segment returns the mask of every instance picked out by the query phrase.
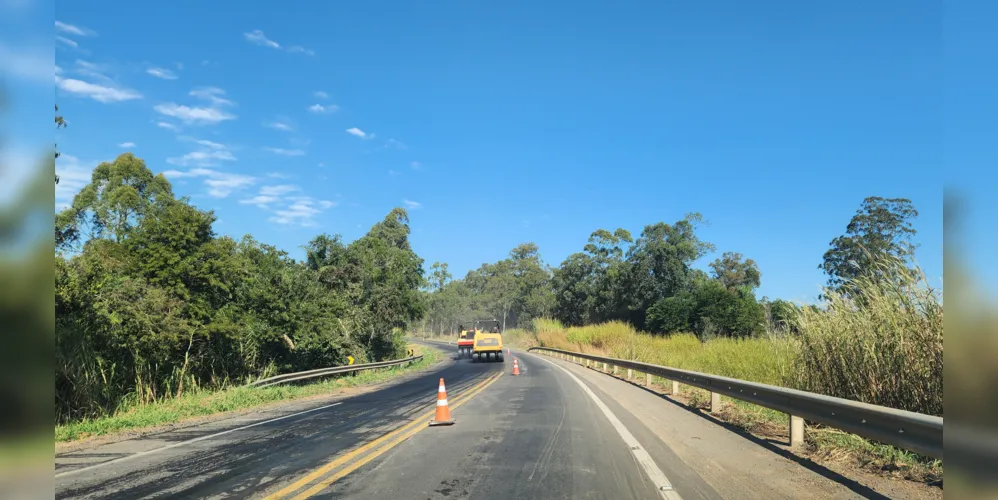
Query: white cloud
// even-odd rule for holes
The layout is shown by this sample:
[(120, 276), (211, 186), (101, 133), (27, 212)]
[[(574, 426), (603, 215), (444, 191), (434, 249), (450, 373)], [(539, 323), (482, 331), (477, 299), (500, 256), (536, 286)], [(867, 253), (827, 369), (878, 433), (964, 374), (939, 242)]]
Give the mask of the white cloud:
[(75, 41), (65, 37), (57, 35), (56, 37), (55, 37), (57, 41), (61, 42), (71, 47), (76, 48), (78, 47), (78, 43)]
[(394, 177), (399, 175), (399, 172), (395, 170), (391, 169), (388, 172), (390, 176)]
[(114, 80), (105, 74), (107, 67), (104, 65), (93, 63), (79, 59), (74, 62), (73, 72), (85, 76), (100, 80), (109, 84), (115, 84)]
[(414, 210), (418, 209), (422, 207), (422, 204), (418, 202), (409, 200), (407, 199), (402, 199), (403, 203), (405, 204), (408, 209)]
[(320, 167), (325, 167), (325, 163), (323, 162), (319, 162), (318, 165)]
[(221, 97), (227, 94), (224, 90), (217, 87), (201, 87), (193, 90), (188, 94), (191, 96), (210, 101), (213, 106), (230, 106), (235, 104), (230, 100)]
[[(282, 45), (279, 43), (266, 37), (264, 33), (261, 30), (257, 29), (250, 32), (244, 33), (244, 38), (248, 41), (257, 45), (277, 49), (281, 49)], [(293, 45), (284, 48), (288, 53), (301, 53), (313, 56), (316, 54), (313, 50), (297, 45)]]
[(124, 148), (132, 148), (136, 146), (137, 145), (133, 142), (126, 142), (118, 144), (119, 147)]
[(9, 46), (0, 42), (0, 58), (4, 74), (28, 81), (51, 85), (55, 63), (55, 59), (52, 45), (26, 48), (21, 46)]
[(418, 170), (421, 169), (422, 165), (421, 163), (417, 161), (414, 161), (410, 163), (411, 168)]
[(251, 177), (234, 174), (221, 174), (214, 178), (205, 179), (205, 184), (210, 188), (208, 192), (209, 196), (220, 198), (226, 197), (234, 191), (253, 184), (255, 180)]
[(154, 109), (158, 112), (164, 115), (176, 118), (188, 124), (216, 124), (226, 120), (231, 120), (237, 118), (233, 114), (214, 108), (208, 108), (190, 107), (176, 104), (171, 102), (155, 106)]
[(279, 130), (286, 131), (292, 131), (293, 127), (289, 124), (283, 122), (274, 122), (265, 124), (265, 126)]
[(317, 225), (314, 221), (314, 216), (320, 214), (321, 210), (315, 208), (313, 200), (298, 200), (281, 210), (276, 210), (274, 215), (267, 220), (280, 224), (289, 225), (299, 225), (305, 227), (312, 227)]
[(200, 168), (194, 168), (185, 172), (174, 170), (169, 170), (162, 172), (164, 176), (171, 178), (200, 177), (214, 175), (215, 171), (210, 169)]
[(56, 209), (61, 210), (71, 205), (73, 197), (85, 186), (90, 183), (93, 169), (97, 162), (86, 162), (92, 166), (87, 167), (83, 166), (77, 157), (67, 154), (61, 154), (56, 161), (56, 172), (59, 176), (59, 183), (55, 185), (55, 195)]
[(266, 150), (278, 155), (287, 156), (301, 156), (305, 155), (305, 152), (299, 149), (290, 149), (292, 150), (281, 148), (265, 147)]
[(165, 128), (166, 129), (176, 131), (180, 129), (175, 125), (167, 122), (165, 122), (161, 121), (156, 123), (156, 125), (161, 128)]
[(287, 175), (279, 172), (271, 172), (267, 174), (267, 177), (279, 179), (288, 179), (291, 177)]
[(277, 49), (280, 48), (280, 44), (268, 39), (261, 30), (253, 30), (252, 32), (244, 33), (244, 36), (246, 40), (258, 45), (264, 46)]
[(226, 161), (235, 161), (236, 158), (230, 151), (222, 149), (223, 150), (200, 151), (196, 151), (188, 153), (179, 158), (175, 157), (167, 158), (166, 162), (173, 165), (184, 166), (196, 165), (201, 166), (213, 166), (217, 165), (219, 160)]
[(256, 196), (241, 200), (240, 203), (244, 204), (255, 205), (264, 210), (273, 210), (273, 214), (268, 220), (275, 223), (285, 225), (294, 225), (306, 227), (316, 226), (315, 217), (327, 209), (337, 206), (337, 202), (326, 200), (316, 200), (309, 196), (298, 194), (290, 195), (302, 191), (299, 186), (287, 184), (262, 186)]
[(320, 99), (328, 99), (329, 95), (326, 92), (322, 91), (316, 91), (315, 93), (314, 91), (314, 96)]
[(260, 194), (267, 196), (282, 196), (294, 192), (301, 190), (298, 186), (292, 185), (274, 185), (272, 186), (262, 186), (260, 189)]
[(269, 208), (269, 204), (279, 201), (279, 197), (271, 196), (259, 195), (252, 198), (240, 200), (240, 204), (252, 204), (264, 209)]
[(118, 88), (108, 87), (74, 79), (68, 79), (56, 76), (56, 85), (64, 91), (75, 94), (91, 98), (99, 102), (106, 103), (117, 102), (142, 98), (142, 95), (137, 92), (131, 90)]
[(295, 53), (303, 53), (310, 56), (314, 56), (316, 54), (313, 50), (302, 47), (297, 45), (295, 46), (288, 47), (288, 52)]
[(339, 110), (338, 105), (329, 105), (325, 106), (320, 104), (314, 104), (308, 107), (308, 111), (315, 113), (333, 113)]
[(385, 143), (385, 148), (395, 148), (399, 150), (406, 150), (408, 149), (406, 144), (400, 141), (391, 138)]
[(87, 28), (73, 25), (61, 22), (62, 21), (55, 20), (55, 26), (56, 30), (62, 32), (73, 35), (80, 36), (91, 36), (96, 35), (96, 32)]
[(200, 168), (195, 168), (186, 172), (182, 172), (173, 170), (163, 172), (164, 176), (177, 178), (190, 177), (205, 177), (204, 183), (208, 188), (208, 195), (217, 198), (225, 198), (233, 192), (249, 186), (255, 183), (256, 179), (250, 176), (245, 175), (222, 172), (215, 170)]
[(150, 68), (145, 71), (149, 74), (158, 78), (169, 80), (173, 80), (177, 79), (176, 74), (171, 71), (167, 69), (161, 68)]
[(208, 140), (196, 140), (195, 142), (200, 145), (208, 147), (214, 149), (227, 149), (225, 145)]
[(175, 157), (167, 158), (167, 163), (182, 166), (197, 166), (201, 167), (218, 165), (220, 161), (234, 161), (237, 159), (225, 145), (207, 140), (200, 140), (187, 137), (179, 138), (186, 141), (194, 142), (203, 148), (186, 154), (181, 157)]
[(358, 128), (354, 127), (346, 130), (347, 133), (364, 139), (373, 139), (376, 135), (372, 133), (370, 134), (366, 133)]

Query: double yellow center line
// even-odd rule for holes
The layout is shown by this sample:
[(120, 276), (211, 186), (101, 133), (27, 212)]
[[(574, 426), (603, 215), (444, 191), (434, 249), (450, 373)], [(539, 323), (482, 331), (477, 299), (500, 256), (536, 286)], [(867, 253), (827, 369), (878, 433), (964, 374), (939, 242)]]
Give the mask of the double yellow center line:
[[(429, 419), (435, 417), (435, 406), (434, 410), (421, 415), (402, 427), (388, 433), (371, 442), (350, 451), (326, 464), (273, 494), (267, 496), (265, 500), (282, 499), (303, 488), (332, 471), (345, 465), (345, 467), (303, 492), (293, 497), (294, 500), (309, 498), (325, 489), (335, 482), (349, 474), (388, 451), (410, 437), (427, 427)], [(463, 392), (448, 405), (451, 410), (455, 409), (482, 391), (501, 377), (504, 372), (499, 372), (492, 376)], [(375, 451), (357, 460), (358, 457), (371, 449)]]

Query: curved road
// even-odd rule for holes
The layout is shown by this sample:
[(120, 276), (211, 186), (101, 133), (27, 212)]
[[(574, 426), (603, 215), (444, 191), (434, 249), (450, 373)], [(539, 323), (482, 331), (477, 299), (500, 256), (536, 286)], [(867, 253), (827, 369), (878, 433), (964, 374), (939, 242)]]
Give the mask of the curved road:
[[(517, 499), (571, 499), (886, 498), (878, 493), (806, 468), (698, 416), (693, 415), (633, 385), (563, 362), (516, 351), (521, 375), (512, 376), (512, 358), (503, 363), (479, 363), (450, 359), (440, 366), (368, 393), (336, 400), (288, 404), (266, 412), (56, 456), (56, 498), (200, 498)], [(427, 426), (435, 406), (437, 382), (444, 377), (454, 426)]]

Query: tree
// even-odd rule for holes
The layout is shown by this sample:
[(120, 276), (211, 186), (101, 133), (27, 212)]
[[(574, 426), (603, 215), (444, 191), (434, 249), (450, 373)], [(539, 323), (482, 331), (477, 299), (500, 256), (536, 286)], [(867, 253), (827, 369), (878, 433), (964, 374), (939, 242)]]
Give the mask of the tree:
[(510, 251), (508, 260), (510, 269), (516, 283), (515, 297), (512, 309), (517, 326), (526, 320), (542, 317), (548, 314), (553, 306), (554, 294), (551, 285), (551, 273), (541, 258), (537, 245), (531, 242), (519, 245)]
[(628, 312), (625, 297), (629, 284), (628, 270), (631, 264), (625, 260), (625, 253), (634, 241), (629, 231), (619, 228), (612, 232), (600, 228), (591, 234), (583, 252), (570, 255), (553, 274), (552, 286), (554, 295), (553, 313), (562, 322), (569, 325), (578, 325), (615, 319), (627, 319)]
[(772, 301), (763, 301), (763, 305), (765, 306), (768, 323), (773, 330), (780, 332), (797, 333), (799, 329), (797, 323), (797, 319), (800, 312), (800, 308), (792, 302), (780, 299), (776, 299)]
[(575, 253), (566, 258), (558, 268), (554, 270), (552, 284), (554, 292), (554, 304), (552, 312), (564, 325), (577, 326), (585, 324), (589, 318), (591, 297), (593, 293), (590, 277), (592, 275), (594, 266), (591, 257), (583, 253)]
[(713, 245), (698, 238), (695, 233), (696, 228), (702, 221), (702, 216), (698, 213), (691, 213), (681, 220), (672, 225), (661, 222), (647, 226), (643, 230), (640, 237), (628, 251), (628, 274), (627, 299), (631, 322), (639, 329), (645, 329), (645, 316), (648, 308), (661, 299), (676, 295), (688, 287), (693, 262), (715, 249)]
[(899, 272), (898, 266), (906, 267), (913, 256), (916, 246), (911, 242), (916, 232), (911, 221), (919, 215), (910, 200), (902, 198), (867, 197), (847, 226), (845, 234), (832, 240), (830, 244), (831, 248), (824, 254), (822, 263), (818, 267), (828, 275), (828, 287), (849, 296), (854, 296), (856, 290), (850, 285), (851, 281), (861, 276), (866, 276), (878, 282), (884, 279), (896, 279), (909, 273)]
[(431, 291), (436, 291), (441, 289), (452, 279), (452, 275), (448, 272), (448, 264), (435, 261), (430, 268), (430, 273), (428, 281), (428, 284)]
[(753, 289), (760, 286), (761, 273), (756, 263), (751, 259), (743, 260), (743, 256), (739, 253), (735, 252), (725, 252), (721, 257), (715, 260), (709, 265), (713, 272), (713, 277), (721, 282), (727, 289), (732, 290), (742, 286), (747, 286)]
[(75, 196), (71, 206), (56, 215), (56, 240), (62, 247), (79, 242), (83, 229), (89, 229), (88, 238), (110, 238), (121, 242), (150, 210), (174, 200), (171, 184), (162, 174), (154, 175), (146, 166), (144, 161), (129, 153), (123, 153), (112, 162), (103, 162), (94, 169), (90, 182)]
[(402, 208), (394, 208), (383, 220), (372, 227), (368, 234), (354, 242), (348, 248), (348, 260), (359, 282), (351, 285), (355, 288), (354, 303), (363, 304), (364, 314), (355, 317), (356, 328), (368, 333), (367, 347), (372, 357), (379, 360), (392, 357), (404, 352), (405, 344), (400, 332), (406, 331), (410, 323), (423, 317), (426, 305), (419, 290), (424, 283), (423, 259), (412, 251), (408, 241), (409, 229), (407, 212)]

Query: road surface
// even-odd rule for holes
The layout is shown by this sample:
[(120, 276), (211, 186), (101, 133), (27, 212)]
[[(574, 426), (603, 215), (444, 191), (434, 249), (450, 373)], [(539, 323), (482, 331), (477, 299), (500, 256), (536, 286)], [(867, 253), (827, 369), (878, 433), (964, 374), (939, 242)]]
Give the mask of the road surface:
[[(476, 363), (469, 360), (446, 360), (441, 366), (373, 392), (331, 401), (291, 404), (266, 412), (56, 456), (56, 498), (234, 498), (467, 499), (570, 499), (889, 498), (873, 490), (790, 460), (776, 450), (756, 443), (631, 384), (565, 362), (515, 351), (521, 374), (512, 376), (512, 358), (503, 363)], [(455, 425), (436, 427), (426, 425), (435, 407), (438, 380), (443, 377)]]

